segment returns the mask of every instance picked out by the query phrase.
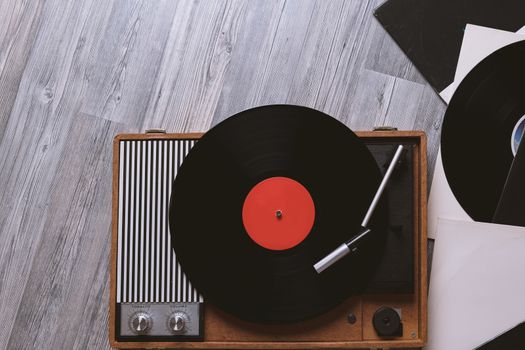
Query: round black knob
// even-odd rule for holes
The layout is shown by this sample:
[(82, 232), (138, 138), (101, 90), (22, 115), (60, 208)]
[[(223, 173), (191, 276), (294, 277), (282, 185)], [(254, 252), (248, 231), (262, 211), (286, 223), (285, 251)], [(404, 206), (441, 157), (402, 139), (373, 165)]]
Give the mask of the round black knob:
[(402, 325), (400, 317), (397, 311), (390, 307), (383, 306), (377, 310), (374, 314), (372, 322), (375, 330), (379, 336), (387, 337), (400, 336), (402, 335)]
[(152, 320), (151, 316), (147, 313), (143, 312), (138, 312), (131, 316), (130, 320), (129, 320), (132, 331), (136, 334), (144, 334), (148, 333), (150, 329), (152, 324)]
[(186, 313), (180, 311), (173, 314), (172, 314), (168, 320), (168, 326), (173, 333), (178, 334), (182, 333), (185, 331), (188, 320), (188, 317)]

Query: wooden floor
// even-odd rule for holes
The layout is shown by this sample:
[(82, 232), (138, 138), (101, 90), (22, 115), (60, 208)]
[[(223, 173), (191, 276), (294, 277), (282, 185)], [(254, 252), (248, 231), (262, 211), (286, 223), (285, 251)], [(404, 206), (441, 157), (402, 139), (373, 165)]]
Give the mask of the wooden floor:
[(285, 103), (305, 105), (324, 111), (357, 130), (385, 124), (405, 129), (422, 129), (428, 133), (431, 168), (435, 158), (440, 125), (446, 107), (373, 17), (373, 10), (382, 0), (325, 1), (301, 0), (218, 1), (214, 0), (177, 1), (171, 0), (87, 0), (72, 2), (60, 0), (1, 0), (0, 9), (0, 349), (107, 349), (109, 274), (112, 139), (119, 132), (143, 132), (147, 128), (164, 128), (172, 132), (205, 131), (218, 122), (243, 109), (265, 104)]

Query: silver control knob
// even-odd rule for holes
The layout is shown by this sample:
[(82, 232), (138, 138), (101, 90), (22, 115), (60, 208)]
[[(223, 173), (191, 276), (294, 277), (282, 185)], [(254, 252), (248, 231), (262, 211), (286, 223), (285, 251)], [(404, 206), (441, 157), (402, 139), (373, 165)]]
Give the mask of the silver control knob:
[(168, 326), (171, 331), (175, 334), (179, 334), (184, 332), (189, 319), (186, 313), (182, 312), (175, 312), (169, 317), (168, 322)]
[(152, 319), (150, 315), (144, 312), (138, 312), (133, 315), (130, 319), (130, 326), (133, 332), (137, 334), (146, 334), (151, 328), (152, 323)]

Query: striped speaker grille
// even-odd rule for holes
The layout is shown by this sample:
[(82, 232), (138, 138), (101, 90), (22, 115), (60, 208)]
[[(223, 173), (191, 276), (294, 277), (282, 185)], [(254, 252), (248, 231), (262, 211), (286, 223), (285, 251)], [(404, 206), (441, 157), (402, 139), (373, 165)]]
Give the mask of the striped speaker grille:
[(169, 233), (168, 212), (172, 183), (184, 158), (196, 141), (192, 140), (123, 140), (119, 142), (118, 211), (117, 278), (117, 303), (142, 302), (202, 302), (202, 298), (182, 271), (171, 245), (171, 238)]

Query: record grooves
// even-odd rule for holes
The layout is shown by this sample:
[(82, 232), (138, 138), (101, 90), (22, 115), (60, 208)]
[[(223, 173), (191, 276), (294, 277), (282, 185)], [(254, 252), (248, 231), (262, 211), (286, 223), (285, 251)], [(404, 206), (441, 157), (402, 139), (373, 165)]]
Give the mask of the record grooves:
[(515, 130), (522, 130), (518, 124), (525, 114), (525, 64), (525, 40), (503, 48), (490, 55), (474, 68), (465, 78), (459, 86), (452, 99), (445, 115), (442, 131), (441, 148), (443, 164), (448, 183), (457, 200), (470, 217), (476, 221), (491, 222), (514, 157), (513, 151), (516, 147), (516, 140), (522, 135), (515, 135)]
[[(240, 318), (260, 323), (287, 323), (307, 319), (327, 311), (366, 286), (380, 260), (385, 239), (387, 220), (387, 209), (382, 201), (370, 225), (374, 233), (357, 251), (320, 275), (315, 272), (313, 264), (338, 245), (347, 240), (360, 229), (360, 223), (381, 180), (380, 172), (372, 155), (356, 135), (340, 122), (318, 111), (303, 107), (284, 105), (275, 105), (256, 108), (239, 113), (216, 126), (203, 136), (186, 157), (173, 184), (170, 208), (170, 224), (173, 246), (182, 267), (205, 298), (218, 307)], [(303, 186), (313, 202), (313, 217), (300, 215), (310, 207), (307, 200), (299, 199), (298, 221), (300, 229), (299, 239), (287, 245), (266, 247), (248, 234), (242, 208), (251, 190), (271, 178), (286, 178)], [(269, 205), (269, 214), (256, 214), (256, 226), (259, 219), (279, 229), (290, 211), (277, 200), (276, 206)], [(304, 227), (312, 227), (305, 235)]]

